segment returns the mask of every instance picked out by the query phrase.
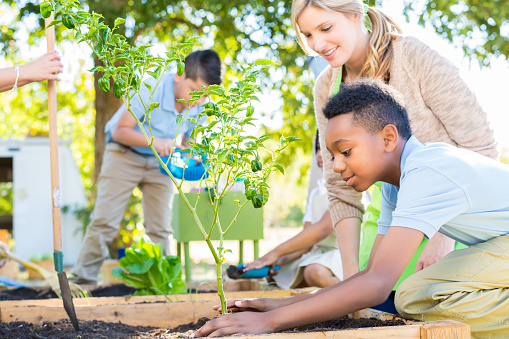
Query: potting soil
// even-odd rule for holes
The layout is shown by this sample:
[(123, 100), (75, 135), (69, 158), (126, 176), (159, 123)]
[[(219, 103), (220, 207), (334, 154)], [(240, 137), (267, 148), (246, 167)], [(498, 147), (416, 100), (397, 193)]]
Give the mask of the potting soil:
[[(99, 321), (79, 321), (80, 331), (76, 332), (68, 319), (37, 324), (31, 324), (21, 321), (6, 323), (0, 323), (0, 338), (12, 339), (25, 338), (29, 339), (34, 338), (48, 338), (63, 339), (74, 338), (91, 339), (114, 338), (134, 338), (138, 339), (153, 338), (169, 339), (180, 338), (185, 338), (191, 335), (196, 330), (205, 324), (208, 318), (202, 318), (196, 323), (185, 324), (172, 329), (136, 326), (130, 326), (119, 323), (110, 323)], [(304, 333), (328, 331), (353, 329), (371, 327), (394, 326), (406, 325), (404, 321), (400, 319), (388, 320), (384, 321), (373, 318), (350, 319), (347, 317), (343, 317), (334, 320), (317, 324), (300, 327), (282, 332), (283, 333)]]

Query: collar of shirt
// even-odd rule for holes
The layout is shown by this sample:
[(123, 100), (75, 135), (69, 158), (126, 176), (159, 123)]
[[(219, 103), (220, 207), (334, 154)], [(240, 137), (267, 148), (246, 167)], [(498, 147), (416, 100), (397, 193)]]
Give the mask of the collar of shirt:
[(411, 136), (407, 141), (405, 144), (401, 157), (400, 164), (400, 170), (402, 174), (405, 167), (405, 165), (406, 161), (409, 155), (413, 153), (416, 150), (423, 147), (423, 145), (415, 136)]

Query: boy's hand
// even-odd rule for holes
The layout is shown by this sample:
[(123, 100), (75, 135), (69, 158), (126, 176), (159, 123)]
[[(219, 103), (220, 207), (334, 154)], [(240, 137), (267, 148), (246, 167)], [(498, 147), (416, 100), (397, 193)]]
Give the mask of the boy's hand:
[[(232, 300), (227, 302), (227, 307), (228, 311), (234, 313), (248, 311), (266, 312), (283, 306), (280, 302), (281, 300), (277, 299), (267, 298), (252, 298), (254, 299)], [(214, 305), (213, 309), (221, 313), (221, 305)]]
[(197, 331), (191, 335), (191, 338), (206, 336), (211, 337), (218, 337), (232, 335), (238, 335), (257, 334), (273, 332), (275, 328), (272, 327), (273, 320), (269, 314), (264, 313), (245, 312), (247, 313), (235, 314), (228, 314), (212, 320), (208, 322)]
[(433, 264), (442, 258), (449, 253), (454, 250), (455, 242), (454, 240), (442, 234), (437, 232), (428, 242), (424, 248), (422, 252), (416, 265), (416, 272), (417, 272)]
[(171, 139), (166, 139), (154, 137), (153, 145), (155, 149), (159, 154), (161, 156), (169, 156), (172, 154), (173, 148), (173, 140)]

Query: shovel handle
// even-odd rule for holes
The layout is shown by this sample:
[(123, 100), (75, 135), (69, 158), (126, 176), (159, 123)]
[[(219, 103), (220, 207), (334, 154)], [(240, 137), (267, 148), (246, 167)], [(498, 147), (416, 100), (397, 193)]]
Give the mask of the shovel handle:
[(31, 269), (35, 271), (39, 271), (40, 267), (37, 265), (25, 260), (13, 253), (9, 251), (2, 251), (2, 256), (4, 256), (21, 264), (25, 267)]
[[(51, 175), (52, 205), (53, 231), (54, 252), (62, 252), (61, 221), (59, 176), (58, 155), (58, 146), (57, 123), (56, 115), (57, 111), (56, 80), (48, 80), (48, 106), (49, 128), (50, 157)], [(54, 25), (45, 29), (45, 32), (47, 40), (47, 48), (48, 52), (55, 50), (55, 32)], [(44, 20), (47, 27), (54, 19), (54, 14), (52, 13), (50, 17)]]

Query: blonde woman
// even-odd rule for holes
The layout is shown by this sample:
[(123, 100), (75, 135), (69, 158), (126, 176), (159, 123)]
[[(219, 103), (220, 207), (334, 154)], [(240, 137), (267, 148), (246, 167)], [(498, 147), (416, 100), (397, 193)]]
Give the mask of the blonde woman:
[[(361, 0), (294, 0), (292, 6), (292, 20), (300, 44), (307, 53), (321, 55), (330, 64), (318, 78), (314, 90), (315, 111), (324, 161), (323, 170), (329, 197), (329, 209), (340, 249), (345, 280), (335, 285), (322, 289), (320, 293), (333, 290), (347, 283), (352, 275), (358, 276), (359, 265), (358, 261), (360, 230), (363, 209), (359, 194), (345, 184), (340, 174), (333, 172), (331, 157), (325, 145), (325, 130), (327, 123), (323, 110), (329, 98), (339, 91), (341, 82), (349, 82), (362, 77), (380, 78), (392, 86), (402, 94), (413, 133), (421, 142), (443, 142), (474, 151), (492, 158), (497, 158), (496, 143), (486, 115), (473, 94), (459, 76), (458, 71), (452, 64), (418, 39), (411, 37), (403, 37), (397, 24), (379, 9), (366, 7)], [(322, 312), (319, 305), (313, 305), (305, 299), (314, 299), (310, 294), (282, 300), (260, 299), (229, 302), (232, 311), (256, 310), (277, 312), (250, 313), (229, 315), (213, 320), (196, 332), (196, 336), (208, 334), (217, 335), (263, 333), (331, 319), (343, 315), (337, 312)], [(422, 269), (432, 264), (454, 249), (454, 241), (439, 234), (430, 240), (421, 254), (417, 254), (417, 269)], [(376, 225), (364, 231), (363, 238), (374, 238), (376, 234)], [(303, 302), (302, 307), (296, 309), (293, 304)], [(343, 302), (337, 299), (338, 307)]]

